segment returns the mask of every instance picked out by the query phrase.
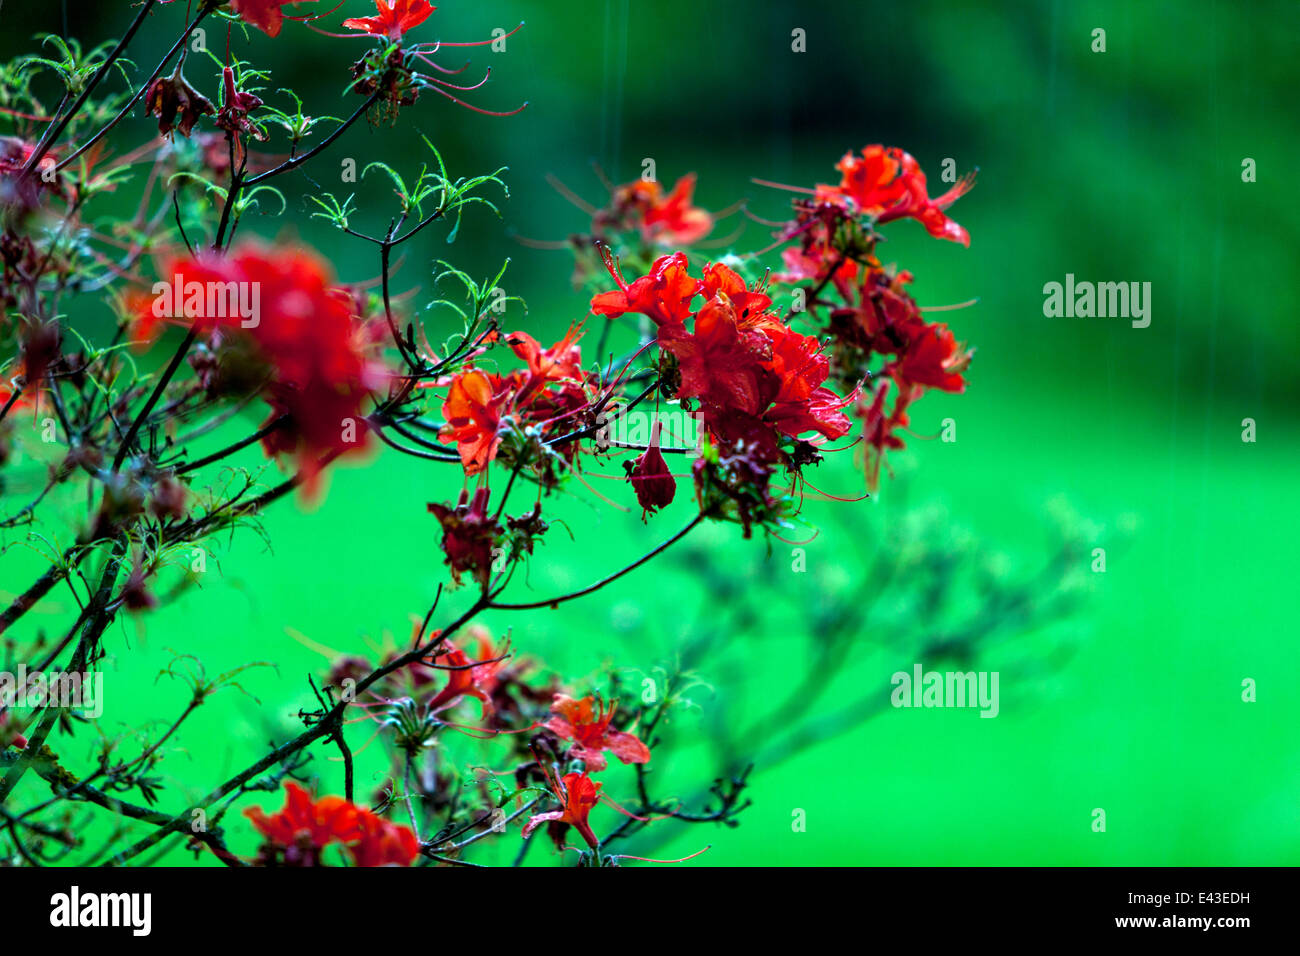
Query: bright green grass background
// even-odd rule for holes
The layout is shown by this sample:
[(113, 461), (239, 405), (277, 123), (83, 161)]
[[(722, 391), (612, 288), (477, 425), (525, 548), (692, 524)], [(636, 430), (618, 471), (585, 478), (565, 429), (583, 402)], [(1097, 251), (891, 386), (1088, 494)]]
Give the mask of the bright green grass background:
[[(716, 864), (1291, 864), (1300, 859), (1299, 667), (1293, 620), (1296, 520), (1296, 239), (1296, 6), (1264, 3), (822, 4), (815, 10), (743, 3), (447, 3), (425, 32), (459, 41), (528, 20), (503, 55), (477, 50), (468, 76), (491, 64), (493, 79), (472, 101), (495, 108), (531, 105), (509, 120), (476, 116), (430, 96), (403, 117), (437, 142), (454, 174), (510, 165), (506, 226), (534, 238), (560, 238), (583, 227), (582, 215), (543, 184), (549, 171), (594, 201), (601, 196), (589, 159), (626, 181), (652, 156), (662, 179), (697, 170), (702, 204), (719, 209), (746, 195), (758, 216), (779, 217), (784, 198), (748, 183), (751, 176), (801, 183), (829, 180), (843, 150), (877, 140), (909, 148), (937, 182), (943, 157), (980, 169), (979, 186), (952, 211), (973, 236), (970, 250), (929, 239), (914, 222), (891, 226), (885, 256), (914, 271), (921, 304), (981, 301), (946, 318), (979, 349), (965, 396), (930, 395), (916, 408), (915, 431), (934, 435), (945, 416), (957, 421), (956, 443), (911, 441), (908, 507), (934, 502), (1025, 569), (1047, 556), (1044, 504), (1061, 494), (1101, 526), (1137, 519), (1129, 547), (1112, 553), (1079, 626), (1083, 646), (1043, 693), (1003, 684), (1000, 717), (982, 721), (971, 711), (896, 711), (755, 777), (754, 804), (738, 831), (683, 833), (663, 854), (715, 845), (701, 861)], [(288, 627), (341, 651), (388, 630), (401, 639), (446, 575), (425, 502), (454, 496), (459, 477), (384, 453), (367, 467), (338, 467), (323, 505), (305, 514), (289, 503), (266, 517), (273, 552), (244, 537), (222, 559), (222, 573), (168, 609), (111, 632), (110, 721), (166, 720), (184, 705), (184, 688), (152, 677), (176, 649), (200, 655), (211, 673), (255, 659), (279, 663), (244, 680), (262, 707), (230, 690), (188, 723), (169, 804), (240, 769), (306, 705), (304, 675), (324, 660), (285, 635)], [(486, 620), (566, 675), (596, 675), (605, 664), (648, 668), (672, 652), (682, 609), (710, 601), (681, 559), (670, 556), (599, 595), (527, 618)], [(433, 256), (483, 274), (511, 255), (505, 286), (531, 306), (507, 315), (545, 340), (585, 313), (565, 255), (521, 248), (491, 216), (472, 215), (452, 248), (433, 235), (409, 254), (395, 287), (425, 285)], [(553, 533), (529, 572), (537, 597), (585, 584), (673, 532), (689, 516), (687, 496), (646, 527), (578, 492), (558, 506), (579, 537)], [(811, 508), (826, 530), (808, 548), (809, 574), (778, 573), (781, 586), (812, 605), (864, 529), (903, 507), (887, 480), (876, 502)], [(321, 112), (338, 113), (346, 43), (288, 28), (277, 43), (258, 38), (251, 47)], [(1152, 282), (1153, 323), (1141, 331), (1118, 319), (1045, 319), (1041, 286), (1070, 272), (1080, 279)], [(728, 675), (719, 699), (753, 714), (790, 682), (791, 665), (770, 653), (785, 618), (733, 636), (754, 646), (749, 669)], [(328, 155), (417, 165), (416, 140), (403, 130), (352, 133)], [(318, 224), (298, 227), (350, 280), (372, 277), (376, 265)], [(876, 693), (894, 667), (872, 663), (838, 681), (836, 695)], [(744, 568), (765, 549), (721, 527), (703, 534)], [(853, 494), (860, 482), (845, 455), (817, 472), (818, 486)], [(372, 232), (388, 220), (387, 190), (373, 182), (359, 194)], [(710, 773), (701, 753), (673, 754), (673, 774)], [(737, 249), (766, 245), (767, 230), (751, 223)], [(305, 223), (297, 192), (313, 188), (301, 177), (290, 185), (290, 211)], [(792, 28), (807, 30), (808, 53), (790, 52)], [(1241, 182), (1242, 158), (1258, 161), (1258, 183)], [(1258, 703), (1241, 702), (1242, 679), (1258, 681)], [(1257, 421), (1258, 443), (1241, 442), (1242, 418)], [(1107, 30), (1107, 53), (1090, 52), (1093, 28)], [(807, 811), (807, 832), (791, 832), (792, 809)], [(1107, 833), (1090, 830), (1095, 807), (1107, 811)], [(4, 35), (7, 53), (38, 24)], [(334, 169), (323, 161), (315, 177), (329, 191)], [(631, 794), (617, 766), (606, 787)], [(270, 218), (249, 227), (276, 236), (282, 226)], [(782, 547), (769, 560), (790, 567)]]

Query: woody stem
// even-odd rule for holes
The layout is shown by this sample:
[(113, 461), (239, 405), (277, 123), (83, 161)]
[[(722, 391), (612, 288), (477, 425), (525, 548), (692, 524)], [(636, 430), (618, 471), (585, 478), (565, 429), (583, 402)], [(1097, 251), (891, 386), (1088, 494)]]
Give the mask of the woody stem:
[(92, 147), (121, 122), (162, 72), (173, 55), (182, 47), (193, 31), (210, 12), (206, 4), (196, 17), (188, 25), (148, 78), (113, 119), (94, 134), (72, 154), (57, 164), (56, 170), (63, 169)]
[(489, 607), (501, 610), (526, 610), (550, 607), (593, 593), (646, 563), (684, 537), (703, 521), (709, 512), (705, 511), (698, 514), (680, 531), (631, 564), (588, 587), (559, 597), (535, 602), (512, 604), (491, 602)]
[(24, 167), (21, 175), (26, 176), (36, 167), (86, 102), (95, 88), (103, 77), (118, 59), (158, 0), (147, 0), (122, 38), (104, 61), (73, 103), (62, 116), (52, 127), (48, 128)]

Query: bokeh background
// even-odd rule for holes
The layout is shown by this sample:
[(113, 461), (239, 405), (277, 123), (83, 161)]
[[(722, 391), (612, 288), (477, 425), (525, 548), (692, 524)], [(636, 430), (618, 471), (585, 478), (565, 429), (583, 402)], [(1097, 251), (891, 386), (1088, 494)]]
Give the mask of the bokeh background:
[[(472, 211), (452, 247), (432, 228), (408, 249), (395, 285), (422, 306), (436, 257), (483, 277), (511, 258), (503, 287), (528, 301), (508, 319), (546, 341), (586, 313), (566, 253), (524, 247), (513, 236), (558, 240), (583, 228), (585, 216), (545, 183), (550, 173), (596, 204), (605, 197), (590, 162), (626, 182), (652, 157), (662, 180), (699, 173), (698, 201), (715, 210), (747, 198), (755, 215), (780, 219), (789, 197), (749, 181), (830, 182), (840, 154), (874, 141), (906, 147), (937, 185), (943, 159), (980, 171), (978, 185), (951, 213), (972, 235), (970, 250), (933, 240), (911, 221), (889, 227), (885, 258), (911, 270), (923, 306), (979, 299), (947, 319), (978, 350), (966, 395), (932, 394), (916, 407), (915, 432), (933, 436), (952, 417), (957, 441), (914, 440), (871, 502), (808, 504), (807, 571), (794, 572), (788, 545), (745, 540), (729, 525), (591, 598), (492, 625), (563, 673), (598, 677), (610, 666), (650, 672), (699, 629), (730, 627), (728, 663), (700, 667), (695, 709), (675, 715), (685, 745), (671, 756), (671, 775), (697, 780), (713, 772), (708, 728), (762, 716), (814, 662), (818, 613), (918, 511), (938, 512), (956, 550), (975, 538), (1008, 573), (1034, 574), (1055, 547), (1048, 513), (1066, 501), (1108, 553), (1105, 574), (1093, 574), (1088, 550), (1077, 559), (1085, 597), (1063, 623), (1072, 653), (1053, 659), (1056, 636), (1026, 632), (981, 654), (984, 670), (1043, 656), (1039, 678), (1003, 681), (997, 720), (968, 711), (889, 710), (755, 768), (751, 807), (736, 831), (679, 830), (655, 850), (671, 856), (714, 844), (698, 864), (929, 864), (1244, 865), (1300, 862), (1300, 660), (1294, 624), (1297, 448), (1297, 239), (1295, 90), (1300, 87), (1300, 8), (1290, 2), (812, 3), (448, 0), (416, 36), (460, 42), (526, 23), (502, 51), (445, 49), (439, 61), (493, 74), (471, 101), (489, 109), (529, 108), (513, 118), (482, 116), (428, 94), (394, 129), (353, 129), (308, 176), (285, 177), (289, 214), (246, 220), (245, 230), (312, 241), (349, 281), (376, 275), (369, 249), (308, 218), (307, 192), (353, 190), (328, 180), (344, 156), (416, 170), (427, 134), (456, 175), (509, 167), (504, 219)], [(287, 630), (343, 652), (390, 632), (401, 639), (446, 575), (426, 502), (454, 497), (460, 476), (384, 453), (366, 466), (337, 467), (324, 502), (309, 511), (289, 503), (266, 516), (269, 541), (236, 537), (220, 556), (220, 571), (168, 609), (113, 630), (108, 721), (165, 720), (184, 706), (185, 687), (155, 676), (177, 650), (197, 654), (212, 674), (255, 660), (276, 662), (241, 679), (260, 704), (232, 690), (218, 695), (188, 723), (165, 793), (173, 804), (243, 767), (270, 738), (283, 738), (324, 660)], [(647, 526), (576, 487), (558, 506), (576, 535), (552, 534), (528, 573), (537, 597), (583, 585), (667, 536), (690, 516), (687, 495)], [(340, 92), (360, 45), (288, 25), (279, 39), (234, 37), (235, 48), (301, 94), (309, 112), (343, 114)], [(0, 11), (0, 51), (12, 57), (40, 29), (116, 37), (131, 14), (125, 3), (6, 1)], [(1069, 274), (1086, 280), (1151, 282), (1152, 323), (1044, 317), (1043, 285)], [(912, 664), (865, 615), (854, 653), (827, 673), (814, 718), (882, 692), (892, 672)], [(358, 187), (359, 227), (375, 233), (391, 216), (392, 194), (377, 178)], [(852, 497), (862, 490), (854, 463), (841, 454), (815, 475), (819, 487)], [(181, 22), (180, 2), (160, 13), (152, 42), (160, 54)], [(767, 246), (771, 230), (751, 221), (732, 247), (743, 252)], [(884, 601), (907, 607), (907, 578), (882, 583)], [(318, 758), (317, 767), (337, 789), (338, 766)], [(346, 0), (339, 15), (364, 15), (368, 2)], [(807, 53), (791, 52), (793, 29), (806, 30)], [(1242, 702), (1244, 679), (1257, 681), (1258, 702)], [(1256, 161), (1257, 182), (1242, 182), (1243, 159)], [(1256, 421), (1258, 441), (1242, 442), (1244, 418)], [(1106, 833), (1092, 831), (1094, 808), (1106, 810)], [(1105, 29), (1106, 52), (1092, 52), (1093, 29)], [(216, 75), (186, 72), (212, 94)], [(632, 785), (612, 767), (606, 789)], [(740, 602), (753, 608), (738, 620), (723, 614)], [(92, 303), (79, 321), (104, 321)]]

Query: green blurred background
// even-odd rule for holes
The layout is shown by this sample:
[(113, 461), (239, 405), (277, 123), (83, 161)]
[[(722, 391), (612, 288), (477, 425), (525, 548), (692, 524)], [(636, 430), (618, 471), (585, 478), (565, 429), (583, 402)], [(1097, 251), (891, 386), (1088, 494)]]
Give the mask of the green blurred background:
[[(395, 285), (423, 305), (434, 257), (486, 277), (509, 255), (505, 289), (528, 300), (507, 319), (547, 342), (586, 311), (566, 254), (523, 247), (510, 234), (557, 240), (584, 228), (584, 215), (545, 184), (549, 172), (596, 204), (604, 198), (590, 161), (626, 182), (652, 157), (662, 180), (697, 171), (699, 203), (715, 210), (747, 197), (756, 216), (781, 218), (788, 198), (749, 181), (832, 182), (838, 156), (872, 141), (902, 146), (919, 158), (936, 193), (942, 160), (980, 169), (978, 186), (951, 211), (972, 236), (970, 250), (931, 239), (912, 221), (890, 226), (882, 257), (912, 271), (922, 306), (980, 299), (977, 306), (944, 316), (978, 350), (965, 395), (932, 394), (916, 407), (915, 432), (934, 436), (945, 417), (956, 420), (956, 442), (912, 440), (897, 464), (907, 483), (885, 481), (872, 502), (808, 506), (822, 533), (807, 547), (808, 573), (792, 573), (786, 546), (743, 541), (734, 527), (707, 528), (700, 539), (727, 556), (756, 615), (733, 639), (749, 666), (708, 674), (698, 714), (758, 714), (801, 667), (778, 650), (863, 553), (855, 544), (908, 509), (937, 504), (1019, 568), (1034, 569), (1049, 553), (1045, 504), (1063, 495), (1102, 532), (1132, 520), (1130, 543), (1090, 580), (1092, 598), (1076, 621), (1079, 651), (1041, 687), (1002, 683), (1000, 717), (983, 721), (970, 711), (893, 711), (754, 775), (753, 804), (737, 831), (685, 831), (654, 856), (714, 845), (698, 864), (995, 864), (1171, 865), (1286, 864), (1300, 861), (1300, 660), (1294, 628), (1297, 445), (1294, 308), (1300, 207), (1295, 198), (1300, 9), (1293, 3), (818, 3), (449, 0), (415, 36), (470, 41), (527, 21), (502, 52), (445, 50), (439, 61), (493, 74), (470, 101), (495, 110), (530, 104), (518, 117), (484, 117), (427, 94), (396, 129), (353, 129), (311, 173), (321, 191), (351, 192), (330, 180), (344, 156), (417, 169), (420, 131), (436, 142), (454, 175), (509, 167), (504, 222), (474, 211), (451, 248), (431, 229), (409, 248)], [(187, 724), (166, 799), (206, 791), (288, 730), (323, 659), (285, 634), (289, 628), (342, 652), (389, 631), (401, 639), (446, 575), (424, 503), (454, 496), (460, 476), (384, 453), (366, 467), (338, 467), (319, 508), (278, 507), (266, 519), (272, 550), (253, 537), (236, 538), (200, 591), (113, 632), (108, 721), (168, 720), (187, 699), (182, 685), (151, 679), (176, 650), (199, 654), (212, 674), (257, 658), (278, 663), (242, 680), (261, 706), (233, 691), (219, 695)], [(597, 675), (605, 665), (648, 669), (671, 655), (690, 615), (707, 627), (717, 603), (683, 551), (590, 598), (530, 616), (486, 621), (565, 675)], [(559, 506), (577, 537), (553, 533), (528, 572), (536, 597), (583, 585), (675, 531), (689, 515), (688, 495), (646, 526), (575, 487)], [(288, 25), (280, 38), (235, 46), (303, 97), (309, 112), (341, 114), (346, 67), (362, 46)], [(1151, 282), (1152, 323), (1043, 317), (1043, 285), (1068, 274), (1084, 279)], [(297, 233), (328, 254), (347, 281), (375, 276), (369, 249), (307, 219), (310, 179), (297, 175), (284, 184)], [(819, 707), (878, 692), (892, 671), (913, 663), (872, 652), (885, 638), (864, 630), (861, 654)], [(38, 29), (59, 29), (60, 5), (7, 0), (0, 43), (9, 57)], [(66, 20), (83, 39), (118, 34), (130, 13), (124, 3), (68, 2)], [(377, 178), (359, 187), (359, 229), (377, 232), (391, 215), (391, 194)], [(838, 456), (813, 477), (819, 487), (852, 496), (862, 488), (849, 456)], [(707, 747), (672, 754), (673, 776), (709, 775)], [(182, 20), (176, 6), (159, 15), (152, 43), (161, 52)], [(745, 252), (768, 244), (769, 229), (751, 222), (733, 248)], [(765, 614), (774, 586), (807, 616)], [(285, 237), (284, 221), (250, 218), (244, 230)], [(630, 795), (631, 778), (612, 767), (606, 789)], [(746, 586), (755, 561), (771, 563), (764, 585)], [(1244, 678), (1258, 682), (1258, 702), (1241, 702)], [(216, 78), (196, 69), (189, 77), (214, 95)], [(1255, 419), (1259, 441), (1242, 442), (1242, 419)], [(806, 30), (807, 53), (791, 52), (793, 29)], [(1242, 182), (1243, 158), (1257, 161), (1258, 181)], [(1092, 832), (1092, 809), (1106, 810), (1107, 832)], [(1093, 29), (1106, 30), (1106, 53), (1092, 52)], [(364, 15), (364, 0), (347, 0), (340, 14)], [(791, 829), (793, 810), (806, 810), (806, 832)], [(339, 768), (316, 761), (336, 789)]]

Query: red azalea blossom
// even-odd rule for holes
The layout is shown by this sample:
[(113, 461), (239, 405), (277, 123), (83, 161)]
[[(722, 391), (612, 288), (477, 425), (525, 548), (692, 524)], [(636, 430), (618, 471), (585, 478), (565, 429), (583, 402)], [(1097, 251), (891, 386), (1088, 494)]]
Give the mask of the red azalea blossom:
[(414, 832), (405, 826), (388, 821), (370, 811), (359, 808), (357, 812), (357, 829), (359, 836), (356, 842), (348, 846), (355, 867), (410, 866), (419, 854), (419, 842)]
[[(970, 176), (965, 177), (944, 194), (933, 199), (929, 198), (926, 178), (917, 161), (905, 151), (876, 144), (863, 148), (861, 158), (848, 152), (835, 167), (843, 174), (838, 192), (852, 199), (860, 211), (874, 216), (879, 224), (906, 217), (919, 220), (931, 235), (969, 245), (969, 236), (965, 229), (947, 217), (944, 210), (973, 187), (974, 179)], [(824, 192), (832, 187), (821, 187)]]
[[(470, 367), (451, 379), (442, 412), (446, 422), (438, 435), (442, 444), (456, 444), (467, 477), (479, 474), (495, 459), (510, 419), (545, 430), (554, 426), (570, 427), (572, 416), (588, 403), (588, 390), (595, 377), (582, 369), (581, 351), (577, 343), (582, 333), (581, 326), (574, 326), (557, 343), (544, 349), (534, 337), (522, 331), (508, 334), (504, 340), (527, 367), (502, 376)], [(572, 442), (563, 450), (570, 455), (578, 450)]]
[[(743, 440), (761, 447), (769, 461), (780, 457), (778, 435), (795, 438), (814, 430), (826, 439), (846, 435), (851, 425), (840, 409), (852, 399), (842, 399), (822, 384), (830, 375), (830, 365), (816, 338), (795, 333), (768, 311), (772, 299), (761, 289), (749, 289), (739, 275), (721, 263), (706, 266), (703, 281), (689, 277), (685, 255), (680, 253), (657, 260), (650, 274), (627, 285), (611, 262), (606, 263), (621, 289), (597, 295), (592, 301), (593, 312), (615, 316), (630, 310), (648, 315), (658, 323), (658, 344), (678, 361), (678, 397), (698, 400), (707, 429), (728, 444)], [(710, 298), (692, 315), (691, 301), (700, 291)]]
[(495, 457), (501, 440), (500, 434), (503, 409), (509, 398), (503, 382), (498, 376), (488, 374), (478, 369), (471, 368), (453, 378), (442, 410), (446, 423), (439, 433), (439, 441), (445, 444), (455, 444), (467, 476), (473, 476), (484, 470)]
[(684, 326), (661, 327), (660, 346), (675, 356), (680, 364), (681, 383), (678, 394), (682, 397), (699, 399), (706, 409), (729, 409), (753, 416), (759, 415), (763, 409), (760, 381), (764, 371), (761, 364), (771, 358), (771, 342), (756, 326), (756, 322), (743, 322), (725, 293), (721, 293), (708, 301), (694, 316), (693, 331), (687, 332)]
[(763, 328), (772, 343), (771, 371), (779, 380), (779, 388), (763, 418), (789, 437), (794, 438), (814, 430), (830, 440), (846, 435), (851, 427), (848, 418), (840, 411), (853, 398), (843, 399), (822, 384), (830, 374), (830, 363), (816, 338), (799, 334), (782, 325), (770, 324)]
[(629, 285), (623, 279), (606, 247), (602, 246), (602, 253), (608, 270), (618, 286), (617, 290), (596, 295), (591, 302), (591, 311), (596, 314), (616, 317), (629, 312), (645, 314), (661, 327), (682, 325), (692, 313), (691, 302), (703, 287), (702, 283), (688, 275), (688, 262), (685, 254), (680, 252), (657, 259), (653, 264), (649, 273)]
[(537, 827), (545, 823), (559, 823), (576, 827), (589, 847), (597, 848), (599, 843), (588, 821), (590, 812), (599, 800), (600, 783), (594, 781), (585, 773), (569, 773), (557, 784), (553, 784), (556, 798), (560, 801), (562, 809), (534, 815), (525, 825), (522, 832), (524, 838), (528, 838)]
[(639, 764), (648, 762), (651, 755), (649, 749), (635, 735), (610, 728), (614, 707), (606, 713), (603, 702), (591, 695), (578, 701), (564, 694), (556, 694), (552, 706), (553, 717), (542, 725), (561, 738), (574, 741), (570, 753), (573, 758), (583, 760), (589, 770), (593, 772), (604, 769), (608, 764), (602, 751), (608, 750), (626, 764)]
[(291, 3), (306, 2), (317, 2), (317, 0), (230, 0), (230, 8), (246, 22), (256, 27), (272, 37), (278, 36), (284, 17), (282, 7)]
[(771, 297), (759, 289), (750, 289), (739, 274), (721, 263), (706, 265), (703, 273), (702, 292), (708, 298), (714, 298), (720, 291), (725, 294), (742, 319), (751, 316), (757, 316), (767, 311), (772, 305)]
[(492, 659), (490, 644), (487, 658), (477, 663), (471, 660), (464, 651), (454, 647), (436, 656), (434, 663), (444, 668), (448, 678), (448, 684), (428, 702), (427, 709), (431, 714), (451, 706), (466, 695), (479, 700), (481, 712), (486, 715), (492, 711), (492, 701), (487, 684), (494, 676), (501, 663)]
[(713, 217), (706, 211), (692, 204), (696, 178), (693, 173), (680, 178), (666, 196), (659, 198), (657, 190), (644, 214), (644, 227), (650, 237), (663, 245), (678, 247), (692, 244), (707, 235), (713, 229)]
[[(554, 692), (545, 686), (533, 688), (523, 679), (538, 667), (538, 662), (531, 658), (515, 656), (474, 667), (474, 682), (478, 689), (488, 696), (489, 704), (483, 709), (496, 715), (499, 721), (514, 715), (523, 715), (525, 706), (542, 704), (552, 697)], [(477, 626), (470, 629), (475, 638), (477, 659), (487, 661), (502, 656), (486, 627)]]
[(904, 287), (913, 280), (911, 274), (905, 271), (892, 275), (874, 266), (864, 276), (858, 290), (858, 305), (834, 310), (831, 315), (831, 324), (839, 339), (861, 350), (883, 354), (896, 354), (906, 348), (925, 328), (925, 320), (918, 306)]
[(307, 791), (291, 781), (285, 781), (286, 801), (281, 811), (268, 816), (260, 807), (249, 807), (244, 813), (267, 841), (258, 857), (260, 862), (294, 866), (321, 866), (321, 854), (325, 847), (335, 843), (346, 846), (356, 866), (411, 865), (418, 853), (419, 845), (414, 833), (408, 828), (385, 820), (368, 810), (357, 806), (340, 797), (330, 795), (313, 802)]
[(563, 338), (549, 348), (543, 349), (538, 341), (527, 333), (520, 331), (508, 334), (506, 341), (516, 355), (526, 361), (527, 374), (514, 376), (520, 383), (515, 395), (515, 403), (519, 406), (526, 406), (542, 391), (552, 384), (581, 384), (587, 379), (582, 367), (581, 349), (577, 344), (582, 335), (582, 326), (572, 326)]
[(378, 16), (348, 19), (342, 22), (344, 27), (380, 36), (384, 36), (393, 41), (399, 41), (404, 33), (424, 22), (437, 9), (426, 0), (375, 0)]
[[(365, 451), (369, 437), (363, 411), (370, 392), (386, 384), (387, 374), (372, 353), (371, 331), (353, 316), (351, 298), (335, 287), (327, 265), (307, 248), (289, 247), (268, 248), (251, 242), (226, 255), (201, 253), (197, 258), (174, 260), (162, 271), (165, 279), (153, 288), (171, 299), (169, 310), (159, 295), (141, 319), (141, 332), (147, 337), (158, 318), (195, 323), (219, 342), (246, 336), (271, 371), (263, 395), (273, 411), (268, 422), (286, 415), (284, 423), (262, 439), (264, 448), (270, 455), (294, 454), (308, 495), (314, 495), (325, 458)], [(255, 315), (246, 318), (235, 305), (230, 289), (243, 290), (236, 293)]]
[(934, 324), (919, 330), (899, 359), (889, 365), (887, 369), (900, 384), (920, 385), (957, 393), (964, 392), (966, 384), (961, 375), (970, 364), (972, 352), (956, 341), (955, 335), (944, 324)]

